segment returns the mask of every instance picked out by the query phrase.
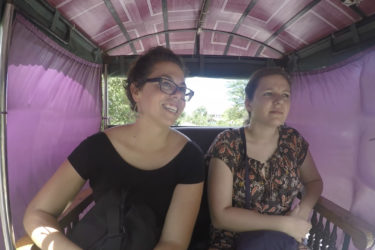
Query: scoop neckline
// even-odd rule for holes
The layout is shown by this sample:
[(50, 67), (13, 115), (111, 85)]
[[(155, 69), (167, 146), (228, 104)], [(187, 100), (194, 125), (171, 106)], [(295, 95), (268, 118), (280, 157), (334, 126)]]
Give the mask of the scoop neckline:
[(246, 138), (245, 131), (245, 127), (241, 127), (240, 130), (240, 136), (243, 144), (244, 152), (244, 159), (247, 160), (251, 160), (263, 165), (269, 164), (270, 161), (278, 155), (280, 148), (281, 144), (282, 127), (278, 127), (279, 136), (277, 144), (277, 147), (270, 157), (264, 162), (261, 162), (261, 161), (254, 158), (248, 156), (247, 153)]
[(103, 132), (101, 132), (107, 141), (109, 143), (112, 150), (119, 159), (127, 166), (128, 166), (137, 171), (144, 172), (155, 172), (160, 171), (171, 166), (174, 161), (179, 157), (186, 148), (190, 142), (188, 139), (187, 141), (184, 145), (180, 151), (180, 152), (164, 165), (158, 168), (154, 169), (143, 169), (135, 166), (126, 161), (115, 148), (107, 134)]

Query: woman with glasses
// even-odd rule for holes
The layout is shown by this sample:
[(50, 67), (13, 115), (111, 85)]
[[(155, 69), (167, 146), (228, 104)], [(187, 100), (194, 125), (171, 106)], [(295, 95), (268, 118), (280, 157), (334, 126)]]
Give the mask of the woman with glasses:
[[(122, 188), (128, 191), (127, 195), (142, 203), (152, 211), (154, 221), (146, 221), (150, 228), (152, 223), (156, 229), (156, 241), (139, 236), (142, 241), (138, 243), (137, 250), (148, 249), (187, 249), (198, 212), (202, 193), (204, 174), (202, 153), (198, 146), (183, 135), (170, 127), (183, 112), (186, 102), (190, 100), (195, 93), (186, 86), (184, 79), (184, 67), (181, 59), (170, 50), (162, 47), (156, 47), (139, 57), (132, 66), (128, 74), (126, 92), (136, 116), (134, 123), (108, 129), (88, 137), (74, 150), (28, 206), (24, 218), (25, 229), (37, 245), (43, 249), (81, 249), (81, 247), (71, 241), (60, 231), (56, 218), (88, 179), (93, 192), (95, 201), (99, 201), (104, 194), (113, 188)], [(131, 235), (132, 229), (124, 225)]]
[[(208, 198), (212, 221), (211, 244), (211, 250), (218, 249), (233, 249), (242, 250), (246, 249), (289, 250), (297, 249), (298, 242), (302, 243), (308, 235), (311, 225), (308, 221), (311, 212), (322, 191), (322, 181), (309, 152), (307, 141), (294, 129), (284, 125), (290, 108), (291, 82), (288, 75), (281, 68), (264, 68), (254, 73), (250, 79), (245, 89), (245, 107), (249, 115), (249, 123), (243, 127), (225, 131), (218, 135), (208, 151), (209, 170), (208, 179)], [(296, 207), (292, 208), (293, 200), (304, 187), (303, 196)]]

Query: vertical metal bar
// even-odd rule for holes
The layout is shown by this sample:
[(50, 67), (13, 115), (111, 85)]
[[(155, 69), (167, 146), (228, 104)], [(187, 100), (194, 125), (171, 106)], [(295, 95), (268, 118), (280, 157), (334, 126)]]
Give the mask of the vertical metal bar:
[(6, 125), (7, 103), (7, 75), (8, 55), (14, 10), (14, 4), (6, 3), (3, 17), (1, 21), (0, 32), (0, 44), (1, 48), (0, 53), (0, 121), (0, 166), (1, 170), (0, 175), (0, 213), (5, 249), (10, 250), (15, 249), (15, 242), (13, 228), (11, 218), (10, 206), (8, 188), (8, 181), (6, 139)]
[(104, 64), (103, 83), (102, 90), (103, 88), (103, 112), (102, 110), (103, 116), (103, 126), (102, 130), (106, 129), (107, 128), (109, 124), (108, 111), (108, 64)]
[(164, 30), (166, 31), (165, 34), (166, 47), (169, 48), (170, 48), (169, 35), (169, 31), (168, 33), (169, 28), (168, 19), (168, 9), (167, 2), (166, 0), (162, 0), (162, 10), (163, 16)]
[(349, 248), (350, 241), (351, 239), (350, 235), (349, 235), (346, 233), (345, 233), (343, 245), (342, 250), (348, 250)]
[(200, 54), (200, 35), (202, 31), (202, 27), (205, 20), (206, 15), (208, 12), (208, 7), (210, 3), (210, 0), (203, 0), (202, 4), (200, 9), (199, 18), (196, 25), (196, 32), (195, 41), (194, 54), (197, 56), (201, 55)]

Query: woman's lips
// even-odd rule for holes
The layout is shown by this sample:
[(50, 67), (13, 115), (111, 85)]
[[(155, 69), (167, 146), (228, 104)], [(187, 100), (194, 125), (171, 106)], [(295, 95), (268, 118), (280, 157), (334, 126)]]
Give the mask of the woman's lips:
[(281, 115), (284, 113), (281, 111), (272, 111), (269, 113), (274, 114)]

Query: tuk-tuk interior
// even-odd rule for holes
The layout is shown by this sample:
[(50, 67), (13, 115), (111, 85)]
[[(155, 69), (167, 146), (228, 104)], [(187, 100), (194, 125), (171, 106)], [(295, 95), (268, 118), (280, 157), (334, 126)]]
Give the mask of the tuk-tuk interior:
[[(109, 126), (106, 84), (108, 77), (125, 76), (132, 61), (140, 54), (152, 46), (163, 45), (182, 56), (190, 75), (216, 78), (247, 79), (258, 67), (281, 66), (291, 73), (293, 81), (291, 108), (287, 124), (297, 128), (310, 143), (310, 149), (324, 182), (324, 191), (313, 216), (316, 239), (323, 239), (310, 242), (313, 249), (320, 249), (319, 244), (328, 245), (333, 249), (370, 249), (374, 248), (375, 226), (374, 204), (375, 186), (375, 60), (375, 2), (371, 0), (230, 0), (217, 1), (203, 0), (179, 1), (124, 0), (9, 0), (1, 3), (1, 127), (1, 189), (1, 215), (4, 249), (14, 249), (15, 240), (20, 248), (25, 233), (21, 221), (27, 204), (77, 144), (89, 135)], [(195, 141), (206, 151), (216, 135), (226, 128), (220, 127), (192, 127), (176, 127)], [(201, 209), (190, 249), (205, 249), (208, 232), (209, 216), (204, 196)], [(83, 209), (83, 205), (61, 221), (63, 225), (69, 224)], [(91, 201), (89, 193), (85, 193), (84, 200), (88, 205)]]

